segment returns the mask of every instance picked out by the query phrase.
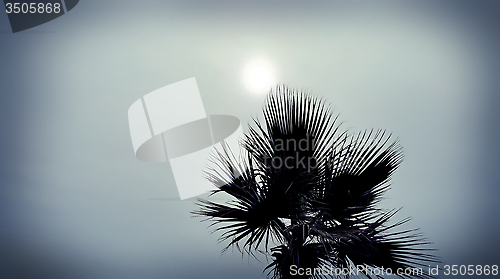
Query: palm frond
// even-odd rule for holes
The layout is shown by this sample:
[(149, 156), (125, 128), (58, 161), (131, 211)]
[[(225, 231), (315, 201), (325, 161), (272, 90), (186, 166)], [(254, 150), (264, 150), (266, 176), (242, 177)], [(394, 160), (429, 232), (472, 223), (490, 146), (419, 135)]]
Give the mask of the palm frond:
[[(333, 249), (336, 253), (335, 260), (339, 258), (349, 259), (356, 266), (382, 267), (385, 269), (391, 269), (394, 274), (399, 269), (401, 270), (426, 267), (428, 263), (439, 263), (438, 258), (428, 253), (435, 250), (430, 248), (426, 248), (429, 243), (417, 229), (408, 230), (396, 232), (387, 232), (409, 221), (409, 217), (392, 225), (387, 226), (386, 223), (396, 214), (397, 210), (392, 210), (381, 214), (372, 222), (362, 225), (358, 231), (346, 241), (339, 241), (333, 244)], [(401, 274), (400, 277), (407, 278), (433, 278), (425, 270), (424, 272), (410, 275)]]
[[(335, 277), (323, 273), (291, 277), (290, 270), (292, 266), (317, 270), (325, 267), (346, 268), (358, 265), (396, 269), (412, 268), (439, 261), (428, 247), (428, 243), (417, 230), (393, 231), (410, 219), (405, 219), (392, 225), (387, 225), (398, 210), (385, 211), (377, 206), (388, 189), (391, 177), (403, 160), (403, 152), (398, 140), (391, 140), (391, 135), (382, 130), (368, 130), (355, 134), (339, 130), (338, 120), (324, 100), (318, 99), (307, 93), (297, 92), (284, 87), (279, 87), (269, 94), (263, 109), (264, 122), (255, 119), (241, 143), (246, 154), (238, 159), (227, 149), (214, 155), (211, 160), (214, 166), (207, 171), (207, 178), (219, 188), (212, 193), (226, 193), (234, 199), (224, 204), (203, 200), (198, 202), (199, 210), (192, 212), (198, 216), (204, 216), (222, 233), (219, 240), (229, 242), (223, 251), (232, 246), (252, 255), (257, 251), (273, 256), (273, 261), (266, 268), (270, 278), (312, 278)], [(432, 277), (426, 273), (413, 276), (422, 279)], [(371, 274), (365, 271), (364, 276), (372, 278)], [(278, 246), (269, 248), (277, 242)]]
[(320, 210), (326, 219), (330, 218), (340, 222), (348, 222), (353, 218), (368, 217), (375, 212), (374, 207), (381, 199), (384, 192), (389, 189), (388, 181), (401, 162), (403, 157), (401, 148), (397, 140), (386, 146), (391, 136), (386, 136), (384, 130), (362, 132), (354, 136), (346, 137), (336, 145), (328, 160), (324, 173), (324, 177), (318, 185), (314, 204), (315, 210)]

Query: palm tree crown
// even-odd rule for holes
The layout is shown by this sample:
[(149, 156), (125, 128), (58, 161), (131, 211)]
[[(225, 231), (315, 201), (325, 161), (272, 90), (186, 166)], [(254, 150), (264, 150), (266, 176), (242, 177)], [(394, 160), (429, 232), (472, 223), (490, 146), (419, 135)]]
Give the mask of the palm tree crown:
[[(393, 228), (407, 222), (409, 218), (388, 226), (389, 220), (398, 210), (382, 210), (376, 206), (389, 188), (389, 179), (403, 159), (402, 150), (397, 140), (390, 141), (391, 135), (387, 135), (383, 130), (369, 130), (354, 134), (339, 130), (337, 119), (323, 100), (314, 97), (310, 94), (293, 91), (285, 87), (279, 87), (268, 95), (263, 110), (265, 125), (256, 120), (241, 142), (245, 155), (237, 160), (229, 150), (217, 153), (212, 160), (217, 167), (207, 171), (208, 178), (218, 186), (214, 193), (223, 192), (233, 197), (233, 201), (223, 204), (202, 200), (198, 204), (201, 208), (193, 213), (198, 216), (205, 216), (216, 224), (223, 224), (215, 229), (223, 231), (220, 240), (229, 242), (225, 249), (235, 246), (243, 252), (253, 255), (256, 251), (271, 255), (273, 260), (266, 268), (270, 278), (316, 278), (346, 276), (353, 274), (332, 274), (333, 270), (346, 270), (355, 266), (362, 267), (357, 274), (369, 277), (379, 277), (369, 272), (370, 268), (383, 268), (396, 274), (396, 270), (424, 266), (430, 262), (438, 262), (435, 256), (428, 254), (431, 249), (424, 247), (429, 243), (415, 230), (392, 232)], [(399, 277), (432, 277), (424, 272), (419, 274), (400, 274)], [(315, 272), (294, 272), (299, 268)]]

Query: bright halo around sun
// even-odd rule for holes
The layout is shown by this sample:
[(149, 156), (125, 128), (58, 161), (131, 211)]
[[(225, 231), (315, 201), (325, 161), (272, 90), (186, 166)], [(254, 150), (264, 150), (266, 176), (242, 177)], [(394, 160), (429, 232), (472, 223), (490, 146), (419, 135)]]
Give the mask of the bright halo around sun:
[(266, 93), (270, 91), (272, 87), (276, 86), (276, 80), (273, 68), (271, 64), (265, 61), (257, 61), (247, 65), (244, 70), (243, 77), (244, 83), (247, 89), (253, 93), (258, 94)]

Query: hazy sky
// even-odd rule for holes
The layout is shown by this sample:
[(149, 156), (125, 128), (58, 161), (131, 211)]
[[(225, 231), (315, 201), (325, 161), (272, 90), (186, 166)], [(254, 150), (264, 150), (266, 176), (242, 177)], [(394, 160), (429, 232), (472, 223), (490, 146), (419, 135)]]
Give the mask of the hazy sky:
[(411, 227), (419, 227), (434, 244), (446, 264), (500, 264), (499, 217), (500, 99), (500, 3), (493, 1), (316, 1), (312, 3), (303, 1), (153, 1), (83, 0), (66, 15), (32, 29), (12, 34), (6, 13), (0, 13), (0, 122), (2, 158), (0, 164), (0, 278), (264, 278), (261, 271), (267, 264), (230, 252), (220, 255), (223, 246), (199, 218), (191, 218), (190, 211), (196, 208), (193, 200), (178, 201), (178, 193), (168, 164), (146, 163), (135, 159), (129, 132), (127, 110), (134, 101), (157, 88), (195, 76), (208, 114), (227, 114), (239, 117), (245, 130), (252, 117), (260, 117), (265, 94), (251, 93), (245, 85), (244, 68), (256, 61), (265, 61), (272, 69), (276, 82), (310, 92), (327, 100), (345, 122), (343, 126), (354, 132), (369, 128), (383, 128), (400, 138), (406, 158), (394, 176), (392, 187), (382, 205), (388, 208), (403, 208), (397, 218), (412, 216)]

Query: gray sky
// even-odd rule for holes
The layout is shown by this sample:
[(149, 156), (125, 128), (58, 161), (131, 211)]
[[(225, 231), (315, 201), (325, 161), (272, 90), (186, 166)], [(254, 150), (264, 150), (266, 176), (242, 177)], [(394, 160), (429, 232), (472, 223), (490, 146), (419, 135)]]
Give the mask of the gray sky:
[(126, 111), (134, 101), (157, 88), (195, 76), (208, 114), (227, 114), (239, 117), (245, 130), (252, 116), (259, 118), (264, 95), (251, 93), (244, 85), (243, 68), (253, 61), (264, 60), (273, 66), (277, 82), (321, 96), (332, 104), (347, 128), (358, 131), (368, 128), (384, 128), (400, 138), (405, 154), (405, 160), (394, 176), (392, 188), (382, 206), (389, 208), (403, 207), (397, 218), (412, 216), (411, 226), (420, 228), (439, 250), (438, 254), (446, 264), (500, 264), (498, 218), (500, 138), (499, 120), (500, 56), (500, 5), (492, 1), (355, 1), (318, 1), (313, 4), (300, 1), (267, 2), (193, 1), (82, 1), (65, 16), (31, 29), (12, 35), (6, 13), (0, 13), (0, 93), (0, 147), (2, 151), (0, 174), (0, 278), (261, 278), (265, 262), (243, 259), (237, 252), (220, 255), (224, 244), (217, 244), (217, 236), (188, 212), (196, 208), (193, 201), (176, 201), (178, 193), (168, 164), (145, 163), (134, 158)]

